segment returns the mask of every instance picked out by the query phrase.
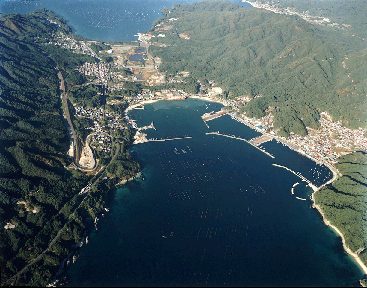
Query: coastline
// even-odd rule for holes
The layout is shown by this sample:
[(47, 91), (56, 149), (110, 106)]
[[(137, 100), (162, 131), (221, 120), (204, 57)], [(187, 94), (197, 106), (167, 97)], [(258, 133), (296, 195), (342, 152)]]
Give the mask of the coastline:
[[(358, 255), (351, 250), (348, 246), (346, 242), (344, 234), (335, 226), (329, 221), (322, 210), (320, 206), (316, 204), (315, 199), (315, 193), (321, 190), (326, 186), (332, 183), (337, 180), (341, 176), (342, 176), (340, 172), (335, 167), (330, 164), (325, 162), (321, 163), (315, 159), (311, 156), (296, 148), (291, 146), (285, 141), (277, 136), (273, 135), (274, 139), (285, 145), (292, 150), (310, 159), (316, 163), (324, 165), (330, 170), (333, 176), (331, 179), (315, 189), (314, 188), (311, 197), (312, 203), (312, 207), (316, 209), (320, 214), (325, 225), (331, 228), (337, 235), (341, 237), (342, 241), (343, 248), (353, 259), (364, 273), (367, 274), (367, 265), (360, 259)], [(243, 118), (239, 122), (253, 129), (250, 124), (249, 126)]]
[(345, 237), (341, 231), (327, 219), (327, 218), (319, 205), (315, 204), (314, 194), (320, 190), (318, 190), (313, 193), (311, 198), (313, 202), (313, 208), (315, 208), (320, 214), (325, 225), (331, 228), (342, 240), (343, 248), (353, 259), (358, 265), (365, 274), (367, 274), (367, 267), (365, 263), (361, 260), (357, 254), (352, 251), (351, 250), (346, 243)]
[[(145, 106), (143, 105), (151, 104), (162, 100), (166, 100), (164, 99), (150, 99), (148, 100), (144, 100), (140, 102), (133, 104), (129, 105), (125, 110), (124, 113), (127, 115), (128, 112), (137, 108), (138, 107)], [(178, 99), (174, 99), (172, 100), (176, 100)], [(169, 100), (168, 98), (167, 100)]]
[[(331, 164), (325, 162), (321, 163), (315, 159), (311, 156), (300, 150), (288, 144), (287, 141), (275, 135), (271, 135), (275, 140), (285, 145), (290, 149), (308, 158), (316, 163), (320, 165), (325, 165), (331, 172), (333, 176), (332, 178), (320, 186), (313, 190), (311, 195), (312, 207), (316, 209), (319, 213), (325, 225), (329, 227), (340, 237), (341, 237), (343, 248), (348, 255), (352, 257), (352, 258), (364, 273), (367, 274), (367, 265), (360, 259), (358, 255), (351, 250), (346, 243), (345, 237), (341, 231), (329, 221), (322, 210), (320, 206), (315, 203), (315, 193), (321, 190), (321, 189), (337, 180), (341, 175), (339, 171)], [(138, 103), (130, 105), (126, 108), (125, 113), (126, 114), (137, 107), (143, 106), (147, 104), (151, 104), (160, 101), (176, 101), (182, 99), (176, 99), (173, 98), (169, 99), (156, 99), (144, 100)], [(227, 107), (225, 102), (221, 99), (202, 96), (193, 95), (188, 98), (196, 99), (209, 102), (218, 103), (223, 105), (223, 107)], [(244, 119), (239, 117), (232, 113), (228, 113), (233, 120), (237, 121), (246, 126), (257, 131), (251, 124), (246, 122)], [(268, 133), (259, 132), (263, 134), (267, 134)]]
[[(132, 104), (128, 106), (125, 110), (125, 114), (126, 114), (130, 111), (142, 106), (149, 104), (155, 103), (161, 101), (174, 101), (185, 100), (181, 98), (156, 98), (158, 99), (153, 99), (143, 100), (137, 103)], [(188, 98), (190, 99), (196, 99), (209, 102), (218, 103), (222, 104), (225, 108), (225, 103), (222, 101), (218, 99), (215, 99), (203, 96), (204, 97), (193, 95)]]

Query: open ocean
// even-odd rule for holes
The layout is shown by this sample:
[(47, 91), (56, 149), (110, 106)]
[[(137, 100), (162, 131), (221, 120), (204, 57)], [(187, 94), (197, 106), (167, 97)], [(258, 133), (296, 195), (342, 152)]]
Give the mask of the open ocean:
[[(36, 10), (46, 8), (55, 12), (67, 20), (77, 34), (93, 40), (106, 41), (126, 42), (137, 40), (135, 36), (138, 32), (145, 32), (151, 29), (154, 22), (162, 16), (161, 10), (164, 8), (169, 8), (176, 4), (197, 2), (197, 0), (0, 0), (0, 13), (25, 13)], [(238, 0), (233, 0), (233, 2), (241, 2)], [(244, 3), (240, 5), (250, 6)]]
[(150, 29), (153, 23), (162, 15), (161, 10), (165, 7), (170, 7), (177, 3), (183, 3), (194, 2), (194, 0), (18, 0), (0, 0), (0, 13), (25, 13), (39, 9), (46, 8), (55, 12), (67, 20), (77, 34), (94, 40), (107, 41), (132, 41), (138, 39), (134, 35), (139, 32), (144, 32)]

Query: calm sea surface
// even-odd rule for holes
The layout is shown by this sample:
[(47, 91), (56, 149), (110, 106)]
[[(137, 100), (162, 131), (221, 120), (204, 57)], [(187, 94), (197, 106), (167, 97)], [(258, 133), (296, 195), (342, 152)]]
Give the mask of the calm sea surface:
[(66, 19), (74, 29), (76, 33), (91, 39), (103, 41), (130, 41), (138, 39), (134, 35), (139, 32), (144, 32), (150, 29), (155, 21), (162, 16), (161, 10), (166, 7), (170, 7), (177, 3), (184, 3), (195, 2), (195, 0), (19, 0), (0, 0), (0, 13), (25, 13), (39, 9), (46, 8), (54, 11)]
[[(204, 133), (214, 131), (250, 139), (258, 133), (224, 116), (209, 123), (208, 129), (200, 117), (203, 113), (220, 109), (220, 105), (196, 100), (185, 101), (160, 102), (145, 106), (145, 110), (134, 110), (129, 114), (141, 126), (149, 124), (153, 121), (157, 131), (149, 130), (148, 138), (193, 137), (189, 139), (141, 144), (133, 146), (133, 153), (143, 166), (143, 178), (132, 182), (114, 192), (110, 213), (100, 222), (99, 230), (91, 235), (89, 244), (80, 251), (80, 258), (68, 271), (69, 285), (123, 285), (144, 286), (161, 285), (165, 286), (186, 285), (313, 285), (354, 285), (363, 274), (343, 251), (340, 239), (323, 224), (318, 214), (311, 206), (309, 198), (311, 191), (297, 176), (272, 164), (285, 165), (320, 184), (331, 176), (329, 171), (276, 142), (270, 142), (263, 146), (274, 155), (274, 160), (245, 142)], [(292, 195), (291, 186), (300, 181)], [(303, 201), (295, 197), (308, 199)]]
[[(162, 16), (161, 10), (164, 8), (169, 8), (176, 4), (197, 2), (199, 0), (0, 0), (0, 13), (25, 13), (39, 9), (45, 8), (54, 11), (68, 21), (77, 34), (94, 40), (107, 41), (132, 41), (138, 38), (134, 36), (139, 32), (146, 32), (151, 28), (154, 22)], [(242, 6), (247, 7), (251, 5), (243, 3)], [(240, 3), (240, 0), (232, 0), (233, 2)]]

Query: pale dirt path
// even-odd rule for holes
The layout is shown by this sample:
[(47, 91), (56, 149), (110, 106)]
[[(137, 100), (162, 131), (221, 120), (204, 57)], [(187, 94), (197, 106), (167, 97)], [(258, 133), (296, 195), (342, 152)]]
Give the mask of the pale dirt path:
[(74, 153), (73, 151), (74, 161), (77, 165), (80, 157), (79, 148), (79, 143), (77, 134), (73, 126), (73, 125), (70, 114), (68, 103), (68, 95), (66, 91), (65, 83), (64, 78), (61, 72), (59, 70), (58, 75), (58, 77), (60, 81), (60, 87), (62, 103), (63, 110), (65, 119), (67, 120), (70, 130), (72, 134), (73, 142), (73, 147)]

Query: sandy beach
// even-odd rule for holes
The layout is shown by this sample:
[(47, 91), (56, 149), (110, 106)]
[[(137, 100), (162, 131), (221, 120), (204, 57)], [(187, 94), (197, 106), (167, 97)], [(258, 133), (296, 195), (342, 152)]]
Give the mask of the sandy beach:
[(148, 100), (144, 100), (138, 103), (130, 105), (126, 108), (125, 113), (126, 114), (130, 111), (138, 107), (143, 106), (145, 105), (154, 103), (165, 99), (150, 99)]

